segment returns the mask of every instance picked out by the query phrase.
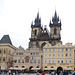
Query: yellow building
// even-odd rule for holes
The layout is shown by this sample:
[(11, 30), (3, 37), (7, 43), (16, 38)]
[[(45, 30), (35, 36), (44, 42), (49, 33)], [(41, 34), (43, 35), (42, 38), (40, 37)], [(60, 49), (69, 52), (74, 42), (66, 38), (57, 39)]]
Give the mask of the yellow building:
[(58, 45), (53, 46), (49, 43), (47, 43), (43, 48), (43, 70), (74, 70), (74, 47), (71, 43), (67, 43), (64, 45), (63, 45), (60, 43), (56, 44)]

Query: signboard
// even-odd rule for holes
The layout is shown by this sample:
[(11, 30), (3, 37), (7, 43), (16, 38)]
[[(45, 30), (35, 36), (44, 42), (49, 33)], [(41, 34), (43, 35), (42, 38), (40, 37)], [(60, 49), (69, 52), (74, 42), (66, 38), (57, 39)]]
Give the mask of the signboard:
[(5, 67), (3, 66), (0, 67), (2, 68), (0, 69), (5, 70)]

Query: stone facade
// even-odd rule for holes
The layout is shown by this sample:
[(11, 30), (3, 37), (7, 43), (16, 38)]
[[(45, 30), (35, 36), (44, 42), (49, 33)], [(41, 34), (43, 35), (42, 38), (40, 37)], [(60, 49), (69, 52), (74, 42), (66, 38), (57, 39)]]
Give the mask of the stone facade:
[[(13, 68), (24, 68), (28, 70), (37, 69), (47, 70), (50, 69), (60, 69), (60, 68), (64, 70), (64, 68), (71, 68), (69, 69), (74, 70), (75, 66), (75, 46), (74, 46), (70, 43), (68, 43), (64, 45), (62, 44), (61, 37), (61, 20), (59, 20), (59, 16), (57, 16), (56, 10), (55, 13), (52, 19), (52, 22), (51, 20), (49, 25), (50, 27), (50, 33), (48, 30), (46, 26), (46, 24), (44, 28), (41, 26), (41, 18), (39, 18), (39, 11), (36, 18), (35, 17), (34, 25), (32, 21), (31, 28), (31, 36), (29, 40), (30, 40), (29, 43), (28, 49), (24, 50), (25, 49), (20, 46), (18, 47), (20, 48), (16, 48), (15, 46), (13, 46), (11, 41), (8, 35), (4, 35), (2, 39), (0, 41), (0, 69), (8, 69), (12, 67)], [(50, 49), (51, 51), (51, 52), (49, 51)], [(48, 55), (50, 54), (51, 56)]]
[(13, 52), (17, 49), (15, 47), (7, 43), (6, 44), (4, 43), (5, 44), (0, 44), (0, 69), (4, 69), (2, 70), (8, 69), (8, 68), (13, 66), (12, 59), (13, 61)]

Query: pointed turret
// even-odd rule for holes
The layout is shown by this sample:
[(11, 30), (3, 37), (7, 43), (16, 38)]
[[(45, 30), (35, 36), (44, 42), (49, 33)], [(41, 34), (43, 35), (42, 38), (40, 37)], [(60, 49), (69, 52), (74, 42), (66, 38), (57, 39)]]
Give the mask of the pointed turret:
[(59, 16), (58, 18), (57, 15), (56, 10), (54, 16), (52, 19), (53, 24), (58, 24), (59, 20)]
[(51, 20), (49, 26), (52, 27), (52, 26), (56, 26), (60, 27), (61, 30), (61, 23), (59, 19), (59, 16), (57, 16), (57, 13), (55, 9), (55, 13), (53, 18), (52, 16), (52, 22), (51, 24)]
[(41, 24), (41, 18), (39, 18), (39, 13), (38, 11), (37, 16), (34, 21), (34, 24), (32, 21), (31, 26), (32, 29), (30, 41), (34, 41), (38, 40), (38, 36), (42, 33), (43, 30)]
[(41, 27), (41, 18), (39, 18), (39, 11), (37, 14), (37, 17), (35, 18), (34, 25), (31, 25), (31, 27)]
[(61, 33), (60, 35), (61, 27), (61, 20), (59, 20), (59, 16), (57, 16), (56, 10), (53, 17), (52, 18), (52, 22), (50, 19), (50, 25), (49, 23), (50, 29), (50, 42), (52, 45), (56, 45), (59, 41), (60, 43), (61, 37)]

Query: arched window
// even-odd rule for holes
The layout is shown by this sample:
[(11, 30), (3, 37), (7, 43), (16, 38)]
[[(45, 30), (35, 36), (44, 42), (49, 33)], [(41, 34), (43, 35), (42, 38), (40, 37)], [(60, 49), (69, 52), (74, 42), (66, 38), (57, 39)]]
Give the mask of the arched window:
[(55, 27), (54, 29), (54, 35), (58, 34), (57, 33), (57, 29)]
[(36, 37), (37, 31), (37, 30), (35, 30), (34, 34)]

